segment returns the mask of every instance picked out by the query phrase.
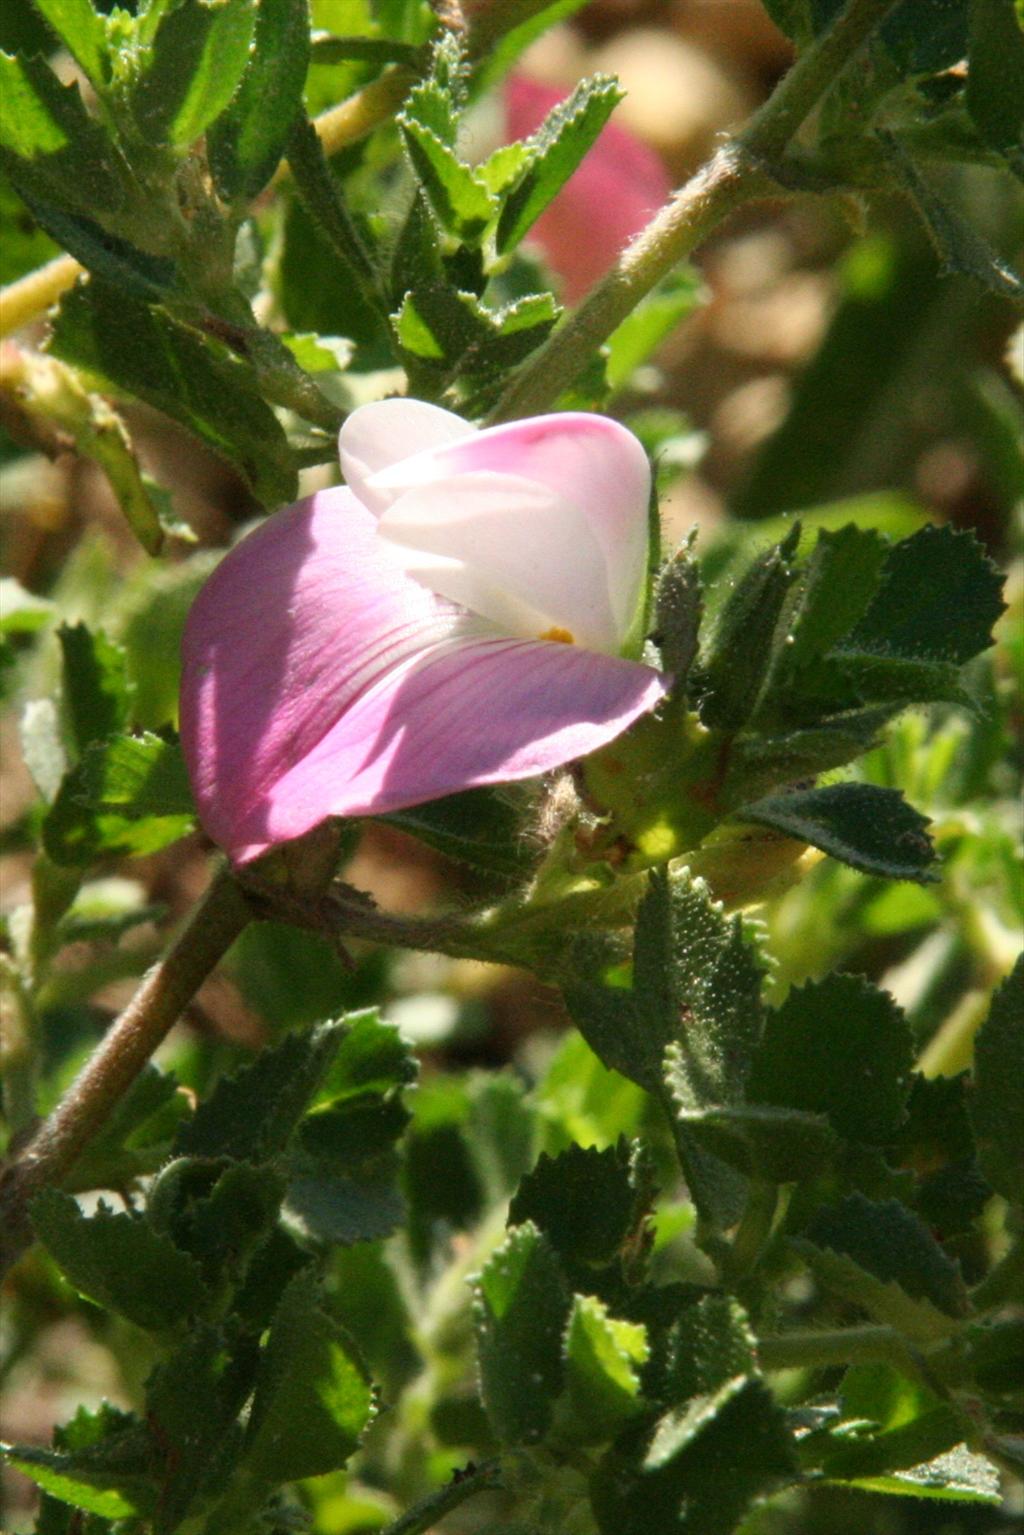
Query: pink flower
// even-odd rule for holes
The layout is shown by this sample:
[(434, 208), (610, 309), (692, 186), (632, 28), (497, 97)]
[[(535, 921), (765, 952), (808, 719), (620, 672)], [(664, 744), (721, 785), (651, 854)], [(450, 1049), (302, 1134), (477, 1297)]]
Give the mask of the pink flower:
[[(610, 267), (631, 238), (640, 231), (671, 194), (671, 182), (659, 157), (629, 131), (612, 121), (607, 124), (573, 176), (533, 226), (531, 237), (541, 246), (554, 270), (562, 277), (566, 301), (575, 304)], [(507, 130), (511, 140), (529, 136), (565, 94), (518, 71), (507, 78), (504, 91)]]
[(668, 679), (620, 654), (639, 649), (647, 553), (648, 463), (640, 443), (621, 425), (596, 415), (561, 413), (480, 431), (456, 416), (423, 402), (395, 399), (358, 408), (341, 428), (341, 465), (349, 486), (321, 492), (274, 515), (227, 554), (193, 605), (185, 630), (181, 738), (204, 826), (241, 863), (331, 817), (387, 812), (467, 788), (534, 776), (595, 750), (659, 702)]

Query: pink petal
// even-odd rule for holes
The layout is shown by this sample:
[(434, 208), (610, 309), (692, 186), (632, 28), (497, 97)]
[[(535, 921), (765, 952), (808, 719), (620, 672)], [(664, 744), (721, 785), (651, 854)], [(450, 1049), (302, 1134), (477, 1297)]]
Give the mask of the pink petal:
[[(671, 182), (658, 156), (626, 129), (613, 121), (607, 124), (571, 179), (537, 221), (530, 232), (562, 279), (567, 302), (575, 303), (606, 273), (630, 239), (639, 232), (670, 195)], [(506, 124), (510, 140), (530, 135), (565, 93), (514, 71), (505, 83)]]
[(369, 514), (347, 491), (326, 491), (271, 518), (229, 554), (199, 595), (186, 626), (181, 724), (183, 744), (205, 828), (240, 863), (332, 816), (382, 813), (467, 787), (533, 776), (597, 748), (658, 702), (668, 681), (648, 668), (567, 645), (507, 639), (405, 575)]
[[(480, 431), (397, 460), (373, 477), (368, 486), (379, 512), (395, 504), (403, 493), (436, 481), (485, 472), (511, 475), (543, 485), (557, 498), (582, 514), (603, 554), (607, 570), (607, 585), (620, 646), (632, 627), (644, 588), (648, 550), (647, 513), (651, 482), (649, 462), (639, 439), (616, 421), (593, 413), (565, 412), (521, 420)], [(549, 557), (564, 565), (561, 538), (548, 556), (539, 527), (532, 534), (536, 558), (542, 561)]]

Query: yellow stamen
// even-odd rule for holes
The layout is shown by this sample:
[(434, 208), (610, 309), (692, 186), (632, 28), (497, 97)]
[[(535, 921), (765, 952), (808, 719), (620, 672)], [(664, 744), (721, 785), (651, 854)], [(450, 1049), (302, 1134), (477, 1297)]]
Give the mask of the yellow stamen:
[(550, 641), (565, 644), (575, 644), (575, 638), (571, 631), (561, 627), (554, 626), (539, 636), (539, 639), (543, 641)]

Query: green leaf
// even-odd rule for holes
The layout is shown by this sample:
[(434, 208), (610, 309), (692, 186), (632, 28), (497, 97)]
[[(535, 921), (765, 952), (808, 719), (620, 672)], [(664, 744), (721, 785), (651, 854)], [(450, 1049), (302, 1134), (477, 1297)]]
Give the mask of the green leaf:
[(715, 1391), (734, 1379), (756, 1375), (755, 1341), (748, 1317), (737, 1300), (721, 1294), (706, 1294), (686, 1307), (669, 1329), (664, 1360), (652, 1384), (659, 1400), (675, 1405)]
[(738, 730), (754, 711), (772, 660), (775, 636), (786, 595), (796, 573), (792, 565), (800, 534), (799, 525), (794, 525), (786, 539), (763, 554), (752, 564), (724, 606), (693, 678), (700, 697), (700, 715), (704, 725), (725, 730)]
[(332, 1062), (350, 1034), (347, 1022), (332, 1022), (307, 1031), (288, 1033), (278, 1046), (266, 1049), (232, 1076), (222, 1077), (210, 1095), (200, 1104), (193, 1118), (183, 1126), (175, 1143), (175, 1154), (208, 1158), (225, 1157), (263, 1162), (283, 1150), (324, 1082)]
[(770, 790), (788, 787), (795, 782), (845, 765), (877, 745), (881, 731), (892, 717), (895, 705), (840, 713), (808, 727), (777, 734), (762, 734), (759, 730), (742, 734), (734, 743), (721, 797), (721, 803), (734, 811)]
[(893, 134), (878, 130), (878, 136), (885, 148), (887, 161), (907, 197), (919, 215), (939, 257), (942, 275), (960, 274), (971, 279), (995, 294), (1019, 301), (1024, 294), (1024, 281), (988, 243), (970, 220), (942, 196), (920, 172), (912, 156)]
[(571, 1305), (553, 1248), (533, 1224), (512, 1228), (504, 1244), (491, 1255), (476, 1281), (476, 1327), (482, 1397), (493, 1429), (502, 1442), (515, 1445), (540, 1440), (550, 1427), (554, 1402), (563, 1385), (562, 1337)]
[(304, 1273), (291, 1280), (274, 1315), (258, 1371), (255, 1393), (241, 1465), (245, 1473), (268, 1485), (321, 1475), (341, 1468), (356, 1449), (376, 1410), (372, 1386), (346, 1335), (322, 1305), (317, 1283)]
[(560, 1441), (586, 1445), (608, 1440), (641, 1408), (639, 1368), (646, 1360), (648, 1352), (645, 1327), (614, 1318), (598, 1299), (576, 1295), (566, 1330), (564, 1349), (565, 1386), (555, 1408), (555, 1435)]
[(89, 0), (34, 0), (37, 9), (97, 88), (102, 89), (110, 73), (105, 28), (101, 16), (97, 14)]
[(13, 58), (0, 51), (0, 149), (4, 163), (19, 192), (56, 203), (71, 211), (82, 213), (117, 211), (124, 204), (126, 183), (120, 158), (105, 130), (87, 112), (77, 85), (63, 86), (41, 58)]
[(71, 1182), (73, 1190), (122, 1187), (141, 1174), (152, 1171), (165, 1160), (175, 1131), (188, 1111), (186, 1096), (178, 1090), (177, 1079), (148, 1064), (110, 1114), (101, 1131), (76, 1163)]
[(998, 1506), (1003, 1502), (998, 1471), (985, 1457), (971, 1452), (962, 1444), (919, 1465), (887, 1474), (855, 1477), (842, 1483), (862, 1491), (922, 1500)]
[(381, 820), (409, 833), (447, 856), (477, 869), (513, 876), (525, 874), (536, 861), (537, 853), (522, 835), (522, 798), (508, 789), (483, 788), (464, 792), (382, 816)]
[(310, 54), (307, 0), (258, 0), (251, 55), (238, 89), (226, 110), (213, 122), (207, 135), (207, 152), (216, 183), (227, 200), (253, 198), (263, 187), (277, 168), (300, 105)]
[[(689, 1139), (748, 1177), (776, 1183), (787, 1183), (814, 1177), (830, 1159), (837, 1146), (836, 1136), (823, 1115), (793, 1109), (743, 1105), (734, 1107), (681, 1110), (678, 1117)], [(672, 1085), (673, 1071), (670, 1063), (666, 1079)]]
[(234, 1471), (241, 1436), (236, 1420), (252, 1388), (252, 1354), (249, 1348), (230, 1349), (221, 1330), (202, 1325), (194, 1330), (177, 1351), (159, 1364), (146, 1381), (146, 1421), (160, 1457), (160, 1496), (153, 1522), (153, 1535), (174, 1535), (188, 1514), (222, 1490)]
[(411, 166), (434, 213), (445, 232), (465, 244), (479, 243), (496, 210), (496, 203), (480, 174), (461, 160), (453, 148), (443, 141), (436, 132), (411, 115), (408, 109), (396, 118)]
[(303, 205), (345, 270), (350, 273), (360, 293), (372, 303), (377, 299), (377, 279), (374, 264), (361, 235), (343, 199), (342, 192), (331, 171), (321, 142), (311, 123), (303, 116), (292, 125), (287, 141), (287, 154), (294, 181)]
[(185, 762), (178, 745), (148, 731), (136, 736), (118, 735), (92, 744), (85, 754), (82, 777), (84, 794), (89, 804), (96, 808), (116, 807), (126, 817), (171, 817), (191, 822), (194, 818), (194, 803)]
[(837, 530), (821, 529), (811, 555), (800, 575), (797, 600), (791, 619), (788, 645), (783, 653), (786, 670), (791, 673), (825, 653), (850, 632), (863, 617), (878, 589), (880, 575), (887, 556), (887, 545), (877, 531), (849, 524)]
[(144, 1328), (163, 1330), (173, 1327), (200, 1308), (207, 1298), (197, 1263), (139, 1217), (128, 1214), (115, 1215), (102, 1208), (93, 1217), (85, 1217), (71, 1196), (50, 1188), (34, 1197), (29, 1211), (37, 1235), (75, 1289), (96, 1305), (115, 1311)]
[(90, 631), (83, 623), (72, 625), (61, 625), (57, 632), (63, 659), (62, 701), (74, 749), (81, 756), (91, 744), (104, 741), (127, 724), (131, 691), (126, 675), (126, 658), (123, 649), (110, 640), (100, 631)]
[(966, 1296), (960, 1272), (914, 1214), (894, 1200), (872, 1201), (855, 1192), (835, 1206), (822, 1208), (793, 1246), (810, 1264), (822, 1285), (917, 1340), (935, 1339), (951, 1332), (966, 1310)]
[(522, 1225), (529, 1221), (542, 1231), (562, 1258), (576, 1265), (597, 1266), (612, 1263), (633, 1231), (642, 1209), (625, 1144), (602, 1151), (575, 1145), (554, 1157), (543, 1154), (531, 1172), (523, 1179), (509, 1207), (509, 1225)]
[(26, 206), (39, 224), (62, 247), (94, 275), (139, 298), (155, 299), (176, 283), (175, 264), (168, 258), (143, 251), (127, 241), (116, 236), (89, 217), (68, 211), (66, 204), (74, 199), (57, 189), (40, 196), (21, 184), (20, 193)]
[(1013, 0), (970, 0), (970, 24), (968, 50), (967, 108), (984, 141), (1007, 157), (1020, 174), (1024, 174), (1024, 30)]
[(696, 311), (705, 300), (705, 292), (699, 275), (694, 268), (684, 265), (678, 268), (640, 301), (629, 316), (612, 332), (607, 341), (606, 375), (608, 384), (613, 393), (626, 388), (637, 368), (646, 362), (659, 345), (672, 333), (680, 322)]
[(398, 342), (408, 354), (446, 374), (456, 369), (465, 377), (493, 374), (522, 360), (549, 334), (559, 312), (552, 294), (531, 295), (497, 311), (488, 310), (474, 294), (453, 289), (444, 279), (419, 283), (406, 295), (393, 323)]
[(913, 1040), (907, 1020), (893, 998), (861, 977), (835, 973), (792, 989), (779, 1009), (768, 1011), (764, 1034), (755, 1054), (747, 1089), (750, 1101), (827, 1116), (836, 1132), (848, 1140), (883, 1144), (894, 1135), (904, 1116), (913, 1056)]
[(684, 688), (698, 648), (700, 622), (703, 609), (703, 598), (699, 567), (684, 547), (664, 566), (657, 579), (653, 608), (654, 631), (651, 638), (658, 650), (662, 668), (673, 674), (675, 690)]
[(795, 1464), (782, 1412), (762, 1382), (741, 1375), (659, 1418), (651, 1433), (627, 1430), (599, 1466), (592, 1483), (592, 1500), (600, 1535), (651, 1535), (652, 1530), (677, 1532), (681, 1535), (730, 1535), (753, 1500), (794, 1478)]
[(496, 251), (502, 254), (518, 245), (536, 220), (576, 170), (624, 94), (614, 78), (598, 75), (580, 82), (567, 100), (555, 106), (528, 141), (531, 156), (517, 183), (505, 194), (496, 230)]
[[(2, 1450), (7, 1463), (27, 1476), (50, 1497), (106, 1520), (150, 1514), (158, 1496), (150, 1472), (147, 1437), (137, 1420), (105, 1403), (94, 1414), (81, 1407), (70, 1422), (54, 1430), (54, 1450), (24, 1445), (5, 1445)], [(83, 1535), (91, 1535), (92, 1525), (87, 1526)]]
[(139, 130), (150, 144), (187, 145), (196, 140), (229, 104), (247, 68), (255, 21), (255, 7), (250, 0), (181, 0), (176, 6), (164, 8), (144, 60), (145, 68), (134, 83), (130, 105)]
[(148, 306), (130, 294), (95, 279), (64, 296), (54, 326), (49, 349), (96, 380), (100, 387), (138, 398), (183, 424), (218, 454), (239, 468), (259, 498), (272, 507), (292, 499), (296, 482), (286, 437), (275, 415), (263, 399), (250, 368), (196, 332), (180, 325), (161, 309)]
[(975, 1040), (973, 1089), (968, 1103), (982, 1169), (994, 1188), (1016, 1204), (1024, 1204), (1024, 1138), (1020, 1135), (1024, 1117), (1024, 956), (1019, 956), (1010, 976), (996, 990), (988, 1015)]
[(935, 852), (926, 830), (929, 820), (907, 804), (899, 791), (868, 784), (850, 782), (767, 797), (741, 807), (736, 813), (739, 819), (768, 827), (808, 843), (863, 872), (888, 878), (926, 882), (937, 877), (930, 871)]

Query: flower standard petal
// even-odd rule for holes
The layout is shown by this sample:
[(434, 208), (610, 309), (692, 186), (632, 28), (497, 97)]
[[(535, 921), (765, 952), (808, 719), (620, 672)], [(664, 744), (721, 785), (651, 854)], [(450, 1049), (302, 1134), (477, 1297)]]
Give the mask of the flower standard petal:
[(648, 668), (565, 644), (510, 640), (464, 610), (430, 593), (406, 574), (369, 513), (344, 490), (322, 493), (271, 518), (228, 554), (195, 603), (185, 632), (181, 735), (205, 827), (241, 863), (335, 815), (371, 814), (407, 806), (462, 788), (526, 777), (560, 765), (610, 740), (661, 697), (667, 681)]
[[(605, 560), (608, 592), (620, 649), (635, 628), (644, 592), (648, 554), (647, 514), (651, 484), (650, 467), (643, 447), (631, 432), (611, 419), (588, 413), (562, 412), (450, 437), (406, 457), (392, 456), (390, 463), (363, 480), (358, 493), (371, 499), (373, 508), (381, 515), (407, 493), (433, 483), (484, 472), (509, 475), (544, 486), (561, 503), (569, 503), (585, 521)], [(342, 429), (342, 443), (348, 430), (359, 434), (362, 410), (375, 410), (374, 430), (384, 436), (388, 413), (409, 403), (395, 400), (356, 410)], [(537, 554), (542, 563), (549, 557), (538, 543)], [(472, 556), (472, 543), (461, 555), (468, 561)], [(400, 417), (395, 414), (396, 438)]]
[(339, 454), (342, 472), (347, 484), (367, 507), (379, 515), (394, 497), (375, 491), (369, 481), (395, 462), (476, 434), (477, 428), (462, 418), (435, 405), (407, 398), (394, 398), (362, 405), (349, 415), (339, 432)]

